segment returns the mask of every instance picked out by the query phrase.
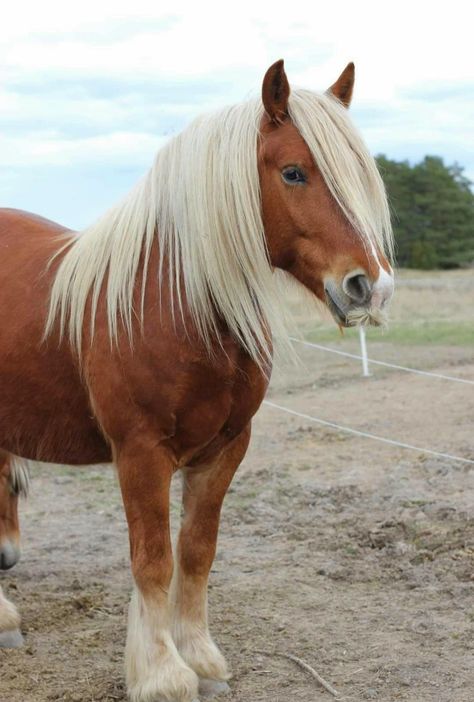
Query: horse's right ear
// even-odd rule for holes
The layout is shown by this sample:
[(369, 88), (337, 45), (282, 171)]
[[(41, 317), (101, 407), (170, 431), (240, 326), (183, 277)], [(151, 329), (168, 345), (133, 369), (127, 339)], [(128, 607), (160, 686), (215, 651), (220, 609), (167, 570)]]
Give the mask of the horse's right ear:
[(284, 61), (281, 59), (270, 66), (264, 77), (262, 87), (262, 99), (265, 110), (270, 120), (277, 124), (282, 122), (288, 114), (288, 100), (290, 92), (290, 88), (284, 68)]

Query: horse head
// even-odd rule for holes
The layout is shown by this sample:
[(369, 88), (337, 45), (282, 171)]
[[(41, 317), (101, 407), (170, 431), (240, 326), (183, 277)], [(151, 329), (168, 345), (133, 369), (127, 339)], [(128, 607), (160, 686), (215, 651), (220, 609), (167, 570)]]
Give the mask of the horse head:
[(349, 64), (338, 79), (323, 96), (306, 91), (297, 91), (291, 95), (282, 60), (268, 68), (263, 82), (262, 97), (265, 110), (261, 123), (258, 157), (265, 236), (271, 264), (290, 273), (327, 305), (340, 326), (367, 322), (377, 325), (383, 321), (383, 311), (393, 292), (393, 271), (384, 252), (391, 247), (390, 219), (383, 185), (375, 164), (347, 116), (354, 83), (354, 64)]

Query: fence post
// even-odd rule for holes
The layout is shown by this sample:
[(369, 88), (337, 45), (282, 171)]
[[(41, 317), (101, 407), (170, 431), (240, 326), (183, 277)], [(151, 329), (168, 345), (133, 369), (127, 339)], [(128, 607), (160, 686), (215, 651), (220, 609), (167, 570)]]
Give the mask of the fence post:
[(365, 327), (359, 325), (359, 334), (361, 350), (362, 362), (363, 373), (363, 377), (369, 377), (370, 375), (368, 363), (367, 349), (366, 340)]

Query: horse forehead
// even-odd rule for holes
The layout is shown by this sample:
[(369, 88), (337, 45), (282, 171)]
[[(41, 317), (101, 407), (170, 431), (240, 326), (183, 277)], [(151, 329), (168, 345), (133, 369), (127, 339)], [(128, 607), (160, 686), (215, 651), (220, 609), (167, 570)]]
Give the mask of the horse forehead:
[(268, 161), (291, 164), (297, 162), (308, 167), (315, 165), (309, 149), (303, 138), (295, 126), (290, 121), (283, 124), (272, 128), (262, 129), (262, 138), (260, 148), (260, 155), (264, 161)]

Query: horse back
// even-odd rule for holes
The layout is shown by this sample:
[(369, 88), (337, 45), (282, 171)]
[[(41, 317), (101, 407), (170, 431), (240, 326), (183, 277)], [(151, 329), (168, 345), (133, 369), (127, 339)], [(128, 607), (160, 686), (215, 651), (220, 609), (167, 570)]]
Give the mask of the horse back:
[(8, 234), (17, 235), (22, 232), (26, 233), (33, 232), (40, 236), (50, 233), (56, 234), (70, 231), (69, 229), (44, 217), (26, 211), (10, 208), (0, 208), (0, 234)]

